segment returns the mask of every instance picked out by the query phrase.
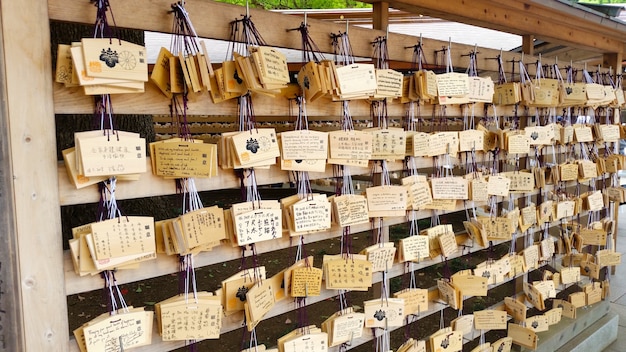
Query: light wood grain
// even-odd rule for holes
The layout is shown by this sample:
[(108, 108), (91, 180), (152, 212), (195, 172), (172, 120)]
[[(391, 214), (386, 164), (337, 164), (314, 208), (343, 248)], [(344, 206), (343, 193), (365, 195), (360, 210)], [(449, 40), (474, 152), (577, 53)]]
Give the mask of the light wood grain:
[[(171, 32), (172, 15), (168, 13), (172, 1), (166, 0), (145, 0), (130, 2), (119, 0), (110, 0), (118, 26), (160, 32)], [(190, 17), (199, 36), (213, 39), (230, 40), (229, 23), (245, 14), (245, 7), (208, 1), (193, 1), (186, 4)], [(301, 39), (296, 31), (289, 32), (285, 30), (292, 28), (297, 28), (304, 19), (257, 9), (250, 9), (250, 17), (268, 45), (277, 47), (301, 49)], [(93, 6), (87, 3), (70, 0), (52, 0), (48, 2), (50, 19), (54, 20), (93, 24), (95, 17)], [(309, 26), (309, 33), (322, 52), (333, 53), (329, 33), (345, 32), (345, 25), (309, 18), (307, 22)], [(377, 37), (385, 35), (385, 31), (349, 26), (349, 33), (354, 55), (358, 57), (371, 57), (373, 53), (371, 42)], [(404, 47), (417, 44), (420, 37), (393, 33), (388, 33), (389, 60), (412, 62), (412, 51)], [(489, 59), (497, 56), (501, 51), (479, 47), (478, 67), (482, 70), (497, 72), (497, 62)], [(468, 58), (460, 56), (473, 50), (475, 46), (453, 43), (453, 65), (459, 67), (468, 67)], [(430, 61), (434, 51), (448, 45), (447, 41), (424, 39), (423, 43), (424, 51)], [(503, 52), (503, 60), (519, 59), (520, 54)], [(202, 20), (203, 14), (211, 14), (211, 21)], [(535, 62), (536, 58), (526, 56), (525, 62)], [(546, 64), (552, 64), (553, 60), (544, 60)], [(579, 64), (576, 68), (583, 68)]]
[[(600, 52), (622, 52), (624, 43), (623, 38), (624, 26), (610, 28), (611, 20), (604, 25), (604, 18), (562, 4), (558, 1), (507, 1), (479, 0), (473, 1), (469, 7), (463, 0), (450, 0), (446, 1), (430, 0), (393, 0), (388, 2), (391, 7), (413, 13), (420, 13), (430, 16), (522, 35), (527, 34), (533, 34), (539, 39), (552, 43), (553, 42)], [(575, 11), (580, 11), (572, 15), (567, 14)], [(581, 25), (572, 26), (574, 22)], [(570, 11), (563, 11), (564, 7)], [(371, 3), (375, 1), (367, 0)]]
[[(174, 180), (167, 180), (149, 173), (141, 174), (141, 179), (137, 181), (121, 182), (117, 183), (116, 194), (117, 199), (137, 198), (172, 194), (176, 193)], [(64, 165), (60, 163), (57, 170), (59, 177), (59, 192), (62, 205), (67, 205), (84, 203), (97, 202), (99, 198), (96, 185), (77, 190), (69, 181)], [(239, 188), (240, 182), (233, 170), (224, 170), (220, 169), (218, 177), (210, 178), (196, 179), (195, 183), (198, 191), (218, 190), (222, 189)], [(286, 182), (290, 180), (288, 172), (280, 170), (277, 166), (273, 166), (268, 170), (257, 169), (255, 172), (258, 185), (263, 185)], [(331, 166), (327, 166), (326, 173), (310, 173), (311, 179), (327, 178), (333, 175)], [(371, 169), (352, 167), (353, 174), (368, 174)], [(398, 162), (390, 164), (390, 170), (402, 170), (402, 164)], [(150, 169), (150, 160), (148, 160), (148, 169)]]
[[(0, 322), (11, 322), (11, 324), (2, 324), (1, 336), (3, 341), (0, 346), (2, 352), (23, 350), (25, 344), (23, 330), (24, 326), (21, 309), (22, 305), (19, 289), (13, 289), (20, 287), (20, 279), (18, 251), (18, 239), (16, 235), (16, 215), (12, 197), (14, 193), (13, 186), (13, 178), (11, 158), (11, 141), (9, 128), (10, 124), (8, 110), (6, 92), (0, 89), (0, 264)], [(4, 57), (3, 42), (3, 29), (0, 25), (0, 57)], [(5, 67), (0, 64), (0, 81), (5, 83)]]
[[(170, 101), (151, 83), (146, 83), (145, 92), (140, 94), (124, 94), (111, 96), (115, 114), (138, 114), (169, 115), (169, 107)], [(213, 122), (231, 121), (233, 116), (237, 116), (237, 99), (232, 99), (215, 105), (207, 93), (189, 93), (188, 115), (204, 115)], [(67, 88), (61, 84), (54, 83), (55, 114), (93, 114), (93, 97), (84, 95), (81, 88)], [(263, 95), (253, 94), (254, 110), (257, 116), (273, 116), (275, 121), (294, 121), (296, 116), (290, 116), (297, 112), (297, 105), (284, 97), (272, 98)], [(313, 118), (318, 117), (323, 117), (331, 119), (341, 116), (343, 104), (324, 97), (312, 103), (307, 103), (307, 115)], [(370, 117), (370, 103), (365, 100), (350, 101), (350, 111), (353, 117)], [(406, 106), (397, 100), (388, 104), (388, 113), (390, 117), (404, 117)], [(460, 117), (464, 114), (459, 106), (450, 106), (445, 109), (448, 117)], [(433, 104), (424, 104), (421, 109), (422, 114), (427, 117), (433, 117)], [(475, 109), (477, 113), (483, 110), (483, 104), (477, 104)], [(501, 113), (505, 113), (513, 109), (512, 108), (502, 108)]]
[(45, 1), (33, 0), (18, 1), (4, 1), (0, 3), (2, 26), (4, 54), (3, 60), (6, 76), (5, 84), (9, 131), (10, 155), (13, 179), (13, 192), (7, 195), (13, 202), (15, 217), (15, 231), (12, 235), (17, 241), (17, 258), (19, 277), (19, 286), (9, 288), (21, 294), (21, 312), (23, 319), (23, 351), (64, 351), (68, 349), (67, 333), (68, 329), (66, 300), (63, 282), (63, 263), (62, 244), (59, 236), (61, 225), (57, 184), (54, 118), (52, 96), (52, 74), (50, 52), (50, 38), (47, 7)]

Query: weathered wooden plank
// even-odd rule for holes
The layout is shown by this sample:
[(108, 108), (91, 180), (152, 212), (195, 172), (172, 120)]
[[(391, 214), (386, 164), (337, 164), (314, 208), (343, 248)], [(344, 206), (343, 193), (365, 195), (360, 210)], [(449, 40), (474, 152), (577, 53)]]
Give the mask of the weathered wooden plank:
[[(23, 320), (21, 312), (21, 298), (18, 288), (20, 283), (17, 253), (17, 238), (15, 230), (16, 225), (15, 211), (13, 201), (13, 184), (11, 160), (11, 148), (9, 134), (9, 121), (6, 90), (4, 85), (0, 85), (0, 352), (21, 351), (24, 347)], [(4, 57), (3, 42), (3, 31), (0, 25), (0, 57)], [(4, 66), (0, 65), (0, 82), (4, 82), (6, 77)]]
[(24, 323), (22, 351), (68, 351), (67, 332), (68, 328), (66, 300), (63, 283), (63, 264), (62, 245), (58, 234), (61, 228), (57, 184), (54, 116), (52, 94), (52, 78), (49, 25), (46, 1), (38, 0), (18, 1), (4, 1), (0, 3), (0, 13), (2, 17), (2, 32), (10, 35), (3, 36), (7, 113), (9, 129), (8, 138), (13, 177), (13, 191), (10, 197), (13, 202), (16, 225), (13, 234), (17, 240), (17, 251), (19, 279), (20, 286), (6, 288), (20, 292), (22, 300), (21, 310)]

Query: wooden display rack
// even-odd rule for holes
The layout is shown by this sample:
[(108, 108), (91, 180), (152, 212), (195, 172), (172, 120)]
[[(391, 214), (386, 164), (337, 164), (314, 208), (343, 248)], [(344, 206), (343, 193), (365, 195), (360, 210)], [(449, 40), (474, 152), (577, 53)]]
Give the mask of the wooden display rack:
[[(102, 287), (99, 278), (77, 277), (73, 272), (68, 253), (63, 253), (60, 206), (98, 201), (94, 188), (77, 191), (68, 183), (64, 167), (56, 162), (54, 114), (92, 114), (94, 102), (77, 89), (68, 89), (52, 83), (52, 76), (49, 20), (89, 24), (94, 22), (95, 10), (88, 0), (21, 0), (0, 2), (1, 36), (0, 54), (4, 59), (0, 69), (0, 115), (0, 278), (0, 351), (77, 351), (76, 343), (68, 339), (66, 296)], [(165, 33), (171, 30), (170, 0), (141, 0), (133, 1), (111, 0), (118, 26)], [(201, 0), (187, 1), (187, 8), (192, 15), (210, 20), (193, 20), (200, 37), (229, 40), (229, 22), (241, 15), (241, 7)], [(300, 18), (259, 10), (250, 10), (252, 17), (269, 46), (300, 49), (300, 36), (279, 30), (298, 27)], [(151, 85), (147, 85), (145, 94), (114, 96), (115, 114), (149, 114), (162, 115), (168, 113), (166, 99)], [(174, 184), (148, 174), (133, 184), (120, 184), (116, 193), (118, 200), (172, 194), (176, 192)], [(118, 282), (130, 282), (177, 271), (177, 264), (174, 258), (164, 256), (133, 271), (118, 275)], [(214, 105), (206, 95), (190, 96), (189, 115), (236, 115), (236, 102), (230, 102)], [(350, 35), (355, 57), (369, 57), (372, 53), (371, 41), (385, 32), (350, 26)], [(418, 37), (389, 33), (389, 59), (409, 63), (413, 52), (403, 47), (418, 42)], [(311, 35), (324, 52), (332, 52), (328, 38), (329, 33), (346, 30), (343, 25), (309, 19)], [(198, 182), (199, 191), (237, 187), (239, 183), (234, 174), (227, 170), (220, 172), (219, 177)], [(257, 115), (272, 116), (279, 120), (288, 115), (289, 103), (267, 102), (260, 96), (255, 108)], [(206, 255), (199, 255), (198, 265), (215, 264), (237, 256), (238, 251), (223, 246)], [(340, 115), (340, 104), (317, 103), (307, 106), (309, 117), (331, 117)], [(478, 67), (492, 73), (498, 72), (496, 62), (487, 58), (495, 57), (501, 52), (480, 47)], [(273, 168), (257, 172), (259, 185), (287, 181), (287, 173)], [(453, 66), (467, 67), (467, 59), (459, 55), (475, 49), (467, 45), (453, 44)], [(156, 334), (153, 345), (135, 351), (169, 351), (183, 344), (177, 343), (163, 343)], [(259, 254), (288, 247), (289, 240), (283, 239), (275, 242), (259, 244)], [(350, 106), (354, 116), (369, 116), (369, 106), (364, 102), (356, 102)], [(423, 40), (424, 52), (434, 52), (449, 43), (433, 40)], [(308, 243), (341, 234), (338, 230), (307, 236)], [(293, 306), (284, 302), (272, 310), (271, 316), (292, 310)], [(401, 107), (393, 105), (389, 111), (389, 116), (400, 117), (405, 113)], [(403, 274), (403, 265), (397, 264), (389, 270), (392, 277)], [(404, 222), (404, 217), (385, 219), (384, 227)], [(335, 292), (325, 291), (321, 296), (306, 302), (310, 304), (332, 296)], [(235, 330), (240, 322), (226, 321), (223, 331)], [(452, 107), (448, 111), (449, 116), (462, 116), (461, 109)], [(312, 178), (325, 178), (333, 175), (328, 169), (325, 173), (311, 174)], [(519, 55), (505, 52), (503, 60), (519, 59)], [(372, 338), (371, 333), (353, 345), (364, 343)], [(370, 225), (358, 227), (355, 231), (367, 231)], [(419, 212), (421, 218), (429, 217), (431, 212)], [(391, 166), (391, 170), (399, 170), (402, 166), (398, 163)], [(459, 234), (456, 241), (463, 243), (467, 239)], [(432, 265), (435, 261), (425, 261), (420, 267)], [(611, 53), (604, 45), (594, 48)], [(426, 106), (422, 111), (428, 116), (431, 110)], [(621, 59), (623, 45), (616, 51)], [(353, 173), (370, 173), (368, 168)], [(380, 23), (384, 13), (376, 12)], [(425, 162), (417, 167), (431, 167)], [(375, 279), (378, 283), (382, 278), (378, 274)], [(514, 5), (520, 1), (507, 1)], [(599, 41), (605, 34), (598, 34)]]

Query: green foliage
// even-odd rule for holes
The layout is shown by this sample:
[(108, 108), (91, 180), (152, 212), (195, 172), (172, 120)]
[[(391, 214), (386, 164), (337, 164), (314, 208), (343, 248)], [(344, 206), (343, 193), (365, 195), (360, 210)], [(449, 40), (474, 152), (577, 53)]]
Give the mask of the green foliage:
[[(353, 0), (249, 0), (249, 7), (262, 8), (267, 10), (282, 9), (325, 9), (348, 8), (368, 8), (372, 5)], [(217, 1), (236, 5), (245, 6), (246, 2), (245, 0), (217, 0)]]
[(408, 237), (409, 233), (408, 223), (404, 223), (393, 226), (389, 227), (390, 236), (389, 234), (390, 240), (391, 241), (398, 241), (401, 239)]
[(403, 289), (402, 277), (394, 277), (389, 280), (390, 284), (390, 292), (392, 293), (397, 292)]
[(479, 311), (483, 310), (487, 308), (487, 305), (483, 297), (475, 297), (473, 301), (472, 307), (473, 311)]
[(455, 273), (464, 270), (469, 269), (469, 265), (468, 264), (464, 258), (455, 258), (449, 261), (449, 266), (452, 273)]

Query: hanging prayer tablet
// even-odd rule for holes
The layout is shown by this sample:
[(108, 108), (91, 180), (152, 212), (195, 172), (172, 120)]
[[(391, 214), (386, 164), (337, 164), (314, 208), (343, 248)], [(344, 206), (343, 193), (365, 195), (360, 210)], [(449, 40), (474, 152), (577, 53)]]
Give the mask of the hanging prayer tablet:
[(508, 326), (508, 337), (512, 339), (512, 343), (535, 350), (537, 348), (538, 338), (534, 331), (528, 328), (523, 327), (517, 324), (509, 323)]
[(71, 45), (59, 44), (57, 48), (57, 56), (55, 76), (55, 82), (64, 84), (66, 87), (74, 85), (72, 81), (75, 74), (74, 66), (72, 62)]
[(311, 267), (306, 267), (293, 270), (291, 277), (291, 297), (298, 297), (319, 296), (321, 291), (322, 269)]
[(459, 149), (461, 152), (468, 151), (482, 151), (484, 146), (484, 142), (485, 132), (478, 130), (466, 130), (459, 132)]
[(371, 159), (373, 142), (371, 134), (361, 131), (334, 131), (329, 133), (329, 138), (330, 158), (335, 159), (345, 159), (350, 160), (354, 159), (359, 160), (367, 160)]
[(399, 261), (413, 261), (418, 262), (425, 259), (429, 257), (430, 254), (429, 249), (429, 241), (428, 237), (424, 236), (410, 236), (400, 240), (399, 246), (400, 250)]
[(469, 88), (468, 93), (470, 102), (475, 102), (492, 103), (494, 96), (495, 91), (494, 88), (494, 83), (491, 77), (469, 77)]
[(148, 69), (146, 57), (146, 50), (144, 46), (139, 45), (116, 39), (98, 38), (82, 38), (82, 47), (87, 76), (92, 77), (122, 79), (146, 82), (148, 79)]
[[(420, 312), (424, 312), (428, 310), (428, 290), (426, 289), (408, 288), (395, 293), (393, 294), (394, 298), (400, 298), (404, 299), (404, 311), (405, 315), (409, 315), (414, 314), (419, 315)], [(418, 235), (413, 237), (419, 237)]]
[(213, 295), (207, 292), (198, 292), (192, 297), (186, 297), (183, 295), (176, 296), (156, 304), (155, 309), (158, 318), (159, 332), (164, 341), (178, 341), (198, 339), (219, 339), (222, 322), (222, 312), (221, 297)]
[(97, 135), (91, 134), (87, 137), (77, 137), (77, 141), (76, 146), (79, 158), (79, 173), (81, 170), (86, 177), (96, 176), (108, 176), (130, 174), (134, 174), (146, 172), (146, 162), (145, 139), (125, 134), (119, 131), (106, 131), (98, 131)]
[(280, 155), (280, 151), (279, 149), (275, 130), (272, 128), (259, 128), (238, 133), (232, 136), (232, 140), (238, 161), (244, 166), (253, 163), (270, 159), (274, 159)]
[(405, 214), (407, 203), (406, 204), (407, 196), (407, 191), (405, 187), (394, 185), (384, 186), (368, 187), (366, 190), (369, 214), (370, 217), (379, 216), (390, 216), (398, 214), (401, 216)]
[(465, 200), (469, 198), (469, 185), (468, 180), (462, 177), (442, 177), (440, 178), (435, 178), (431, 179), (432, 195), (434, 199), (456, 199)]
[(340, 258), (327, 261), (324, 262), (325, 269), (325, 280), (327, 289), (347, 289), (352, 290), (367, 291), (372, 284), (372, 263), (364, 259)]
[(106, 313), (96, 318), (75, 331), (79, 345), (84, 341), (84, 350), (88, 352), (109, 351), (118, 351), (151, 344), (152, 336), (153, 316), (155, 312), (146, 311), (142, 308), (132, 309), (125, 311), (121, 310), (115, 314), (111, 315)]
[(247, 322), (248, 331), (251, 331), (263, 318), (271, 309), (275, 303), (275, 296), (273, 292), (271, 283), (267, 280), (257, 283), (245, 293), (246, 301), (244, 305)]
[(401, 72), (389, 69), (376, 69), (376, 78), (377, 88), (373, 98), (397, 98), (402, 96), (403, 80), (403, 75)]
[(373, 64), (352, 64), (350, 65), (337, 67), (335, 71), (337, 75), (337, 79), (342, 99), (363, 99), (373, 95), (377, 88), (376, 76), (374, 66)]
[(383, 300), (379, 299), (375, 299), (364, 302), (365, 324), (365, 328), (384, 328), (402, 326), (404, 323), (404, 300), (400, 298), (388, 298)]
[(332, 333), (329, 333), (330, 337), (330, 346), (334, 346), (342, 343), (349, 342), (354, 339), (358, 339), (362, 336), (365, 319), (365, 314), (361, 313), (352, 312), (339, 315), (332, 321)]
[(478, 330), (500, 330), (507, 329), (507, 314), (505, 311), (495, 310), (486, 310), (476, 311), (474, 313), (474, 328)]
[(173, 55), (170, 51), (163, 47), (162, 47), (159, 52), (158, 56), (151, 74), (150, 79), (161, 91), (168, 99), (171, 99), (173, 95), (171, 90), (171, 86), (170, 59)]
[(384, 129), (376, 128), (364, 130), (372, 134), (372, 146), (373, 146), (371, 158), (376, 159), (399, 160), (404, 159), (406, 147), (406, 134), (404, 130), (400, 128), (388, 128)]
[(234, 220), (237, 237), (237, 242), (239, 246), (278, 238), (282, 236), (282, 213), (280, 209), (257, 209), (234, 216)]
[(431, 351), (452, 352), (457, 352), (462, 351), (463, 345), (463, 334), (459, 331), (453, 331), (447, 330), (450, 328), (444, 328), (430, 336)]
[(393, 262), (395, 257), (396, 249), (393, 242), (385, 242), (387, 243), (376, 244), (366, 248), (359, 253), (367, 256), (367, 260), (372, 263), (372, 272), (376, 272), (387, 271), (393, 266)]
[(337, 223), (342, 227), (365, 223), (369, 221), (367, 198), (361, 195), (357, 195), (345, 194), (347, 195), (336, 196), (333, 198), (333, 202), (336, 216), (335, 217)]
[(300, 160), (326, 159), (328, 155), (328, 133), (310, 130), (298, 130), (296, 131), (288, 131), (280, 133), (281, 147), (282, 152), (281, 155), (283, 159)]
[(94, 240), (96, 258), (100, 260), (118, 257), (155, 252), (154, 219), (151, 217), (128, 216), (92, 223), (91, 226), (92, 235)]

